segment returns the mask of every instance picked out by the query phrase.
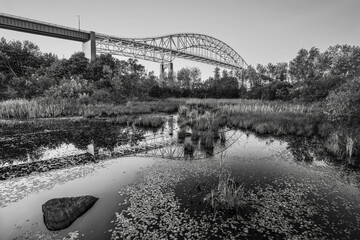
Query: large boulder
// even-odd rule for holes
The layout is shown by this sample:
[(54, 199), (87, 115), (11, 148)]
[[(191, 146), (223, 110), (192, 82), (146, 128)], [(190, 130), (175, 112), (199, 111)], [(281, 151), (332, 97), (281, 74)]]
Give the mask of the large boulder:
[(49, 230), (59, 230), (63, 229), (67, 227), (79, 217), (92, 207), (98, 199), (98, 198), (88, 195), (87, 196), (73, 197), (56, 198), (49, 200), (44, 204), (42, 205), (42, 209), (44, 216), (44, 220), (45, 224)]

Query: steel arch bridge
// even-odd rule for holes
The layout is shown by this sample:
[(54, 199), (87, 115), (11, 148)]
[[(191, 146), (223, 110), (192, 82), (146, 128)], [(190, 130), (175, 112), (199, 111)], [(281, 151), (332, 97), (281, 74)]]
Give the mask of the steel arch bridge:
[(96, 43), (96, 51), (100, 53), (107, 53), (157, 62), (162, 63), (170, 63), (176, 58), (182, 58), (235, 70), (240, 70), (247, 67), (247, 64), (243, 58), (233, 49), (228, 45), (217, 39), (207, 35), (192, 33), (177, 33), (179, 34), (174, 34), (155, 37), (137, 38), (122, 38), (99, 34), (95, 35)]

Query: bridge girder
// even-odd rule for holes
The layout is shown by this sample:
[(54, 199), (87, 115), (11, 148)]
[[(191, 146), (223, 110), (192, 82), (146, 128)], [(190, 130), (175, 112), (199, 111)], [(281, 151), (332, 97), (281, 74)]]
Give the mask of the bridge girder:
[(170, 63), (176, 58), (182, 58), (223, 67), (234, 70), (240, 70), (247, 67), (247, 64), (241, 56), (227, 44), (215, 38), (203, 34), (187, 33), (181, 33), (175, 34), (154, 37), (138, 38), (124, 38), (98, 34), (95, 36), (96, 42), (96, 51), (99, 53), (110, 53), (114, 55), (119, 55), (152, 61), (162, 63)]

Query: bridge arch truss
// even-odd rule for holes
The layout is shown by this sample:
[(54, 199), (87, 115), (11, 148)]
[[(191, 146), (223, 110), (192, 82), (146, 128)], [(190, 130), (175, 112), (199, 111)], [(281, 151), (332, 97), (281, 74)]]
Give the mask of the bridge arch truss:
[(138, 38), (123, 38), (100, 34), (96, 34), (95, 38), (96, 42), (96, 53), (110, 53), (114, 55), (118, 55), (152, 61), (162, 63), (170, 63), (176, 58), (182, 58), (235, 70), (240, 70), (246, 68), (247, 64), (241, 56), (233, 49), (228, 45), (217, 39), (207, 35), (192, 33), (181, 33), (175, 34), (154, 37)]

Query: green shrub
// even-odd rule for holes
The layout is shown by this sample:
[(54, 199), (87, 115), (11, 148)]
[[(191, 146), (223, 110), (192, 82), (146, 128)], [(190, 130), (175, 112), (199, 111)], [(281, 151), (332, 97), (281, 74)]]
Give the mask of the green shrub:
[(324, 112), (328, 119), (332, 121), (340, 122), (343, 124), (351, 125), (352, 124), (360, 124), (360, 78), (355, 78), (347, 81), (337, 89), (331, 92), (326, 99), (325, 111)]

